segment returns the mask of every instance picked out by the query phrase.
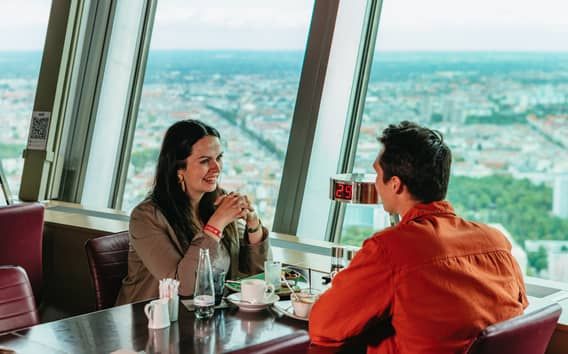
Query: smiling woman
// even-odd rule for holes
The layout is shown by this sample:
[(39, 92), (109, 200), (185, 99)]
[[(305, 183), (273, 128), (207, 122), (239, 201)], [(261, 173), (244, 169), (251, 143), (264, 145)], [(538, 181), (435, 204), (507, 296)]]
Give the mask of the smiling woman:
[(154, 184), (149, 196), (132, 211), (129, 228), (130, 254), (127, 274), (117, 301), (121, 305), (158, 296), (158, 280), (165, 278), (174, 278), (180, 280), (180, 294), (187, 296), (192, 294), (195, 284), (195, 276), (199, 249), (208, 249), (211, 256), (214, 272), (225, 272), (231, 279), (261, 271), (268, 252), (267, 229), (261, 226), (258, 216), (246, 196), (232, 192), (228, 194), (218, 186), (218, 179), (222, 170), (222, 151), (219, 132), (214, 128), (196, 120), (183, 120), (175, 123), (166, 132), (158, 159)]

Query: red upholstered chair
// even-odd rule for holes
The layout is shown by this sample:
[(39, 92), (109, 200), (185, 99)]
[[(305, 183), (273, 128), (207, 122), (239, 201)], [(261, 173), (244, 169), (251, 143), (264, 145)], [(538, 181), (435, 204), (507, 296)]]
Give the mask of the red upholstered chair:
[(33, 204), (20, 204), (3, 207), (0, 208), (0, 265), (17, 265), (23, 267), (29, 278), (36, 301), (39, 303), (41, 299), (42, 279), (42, 253), (43, 233), (44, 207), (40, 204), (35, 203)]
[(127, 275), (128, 267), (128, 261), (129, 241), (128, 232), (124, 232), (91, 239), (86, 242), (85, 246), (92, 279), (95, 290), (97, 310), (113, 307), (122, 284), (122, 279)]
[(17, 330), (34, 325), (38, 323), (38, 314), (36, 308), (32, 290), (28, 278), (24, 269), (17, 266), (0, 266), (0, 334), (6, 332)]
[(495, 353), (504, 354), (544, 354), (555, 328), (561, 312), (561, 307), (557, 304), (552, 304), (534, 312), (524, 314), (502, 322), (489, 326), (474, 340), (466, 353), (469, 354), (491, 354)]
[(232, 354), (304, 354), (308, 352), (310, 340), (307, 332), (303, 330), (296, 331), (297, 332), (265, 342), (233, 351), (225, 352)]

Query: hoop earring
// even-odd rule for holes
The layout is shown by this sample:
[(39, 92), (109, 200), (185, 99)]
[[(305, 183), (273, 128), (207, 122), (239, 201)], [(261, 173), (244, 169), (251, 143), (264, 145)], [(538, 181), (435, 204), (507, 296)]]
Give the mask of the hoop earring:
[(186, 189), (183, 177), (180, 176), (178, 180), (178, 182), (182, 191), (185, 193), (186, 191)]

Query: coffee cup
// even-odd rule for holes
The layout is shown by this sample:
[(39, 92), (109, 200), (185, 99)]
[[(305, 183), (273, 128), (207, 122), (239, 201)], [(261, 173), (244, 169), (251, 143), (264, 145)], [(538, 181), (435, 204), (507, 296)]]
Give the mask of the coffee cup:
[(258, 279), (246, 279), (241, 281), (241, 300), (248, 302), (252, 304), (258, 304), (267, 303), (270, 298), (274, 293), (275, 289), (272, 284), (266, 284), (264, 280)]
[(158, 299), (152, 301), (144, 306), (144, 311), (148, 320), (148, 328), (155, 329), (159, 329), (164, 328), (170, 326), (169, 307), (169, 303), (168, 299)]
[(293, 294), (291, 296), (291, 301), (294, 312), (295, 315), (301, 317), (305, 318), (309, 317), (309, 315), (314, 304), (320, 295), (313, 292), (314, 291), (303, 290), (302, 292)]

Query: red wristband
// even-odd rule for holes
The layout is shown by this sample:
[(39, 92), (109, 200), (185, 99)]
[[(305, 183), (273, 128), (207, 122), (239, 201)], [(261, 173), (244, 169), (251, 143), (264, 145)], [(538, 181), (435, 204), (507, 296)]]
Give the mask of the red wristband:
[(216, 237), (221, 238), (222, 238), (222, 235), (221, 230), (209, 224), (207, 224), (203, 227), (203, 231), (208, 231), (216, 236)]

